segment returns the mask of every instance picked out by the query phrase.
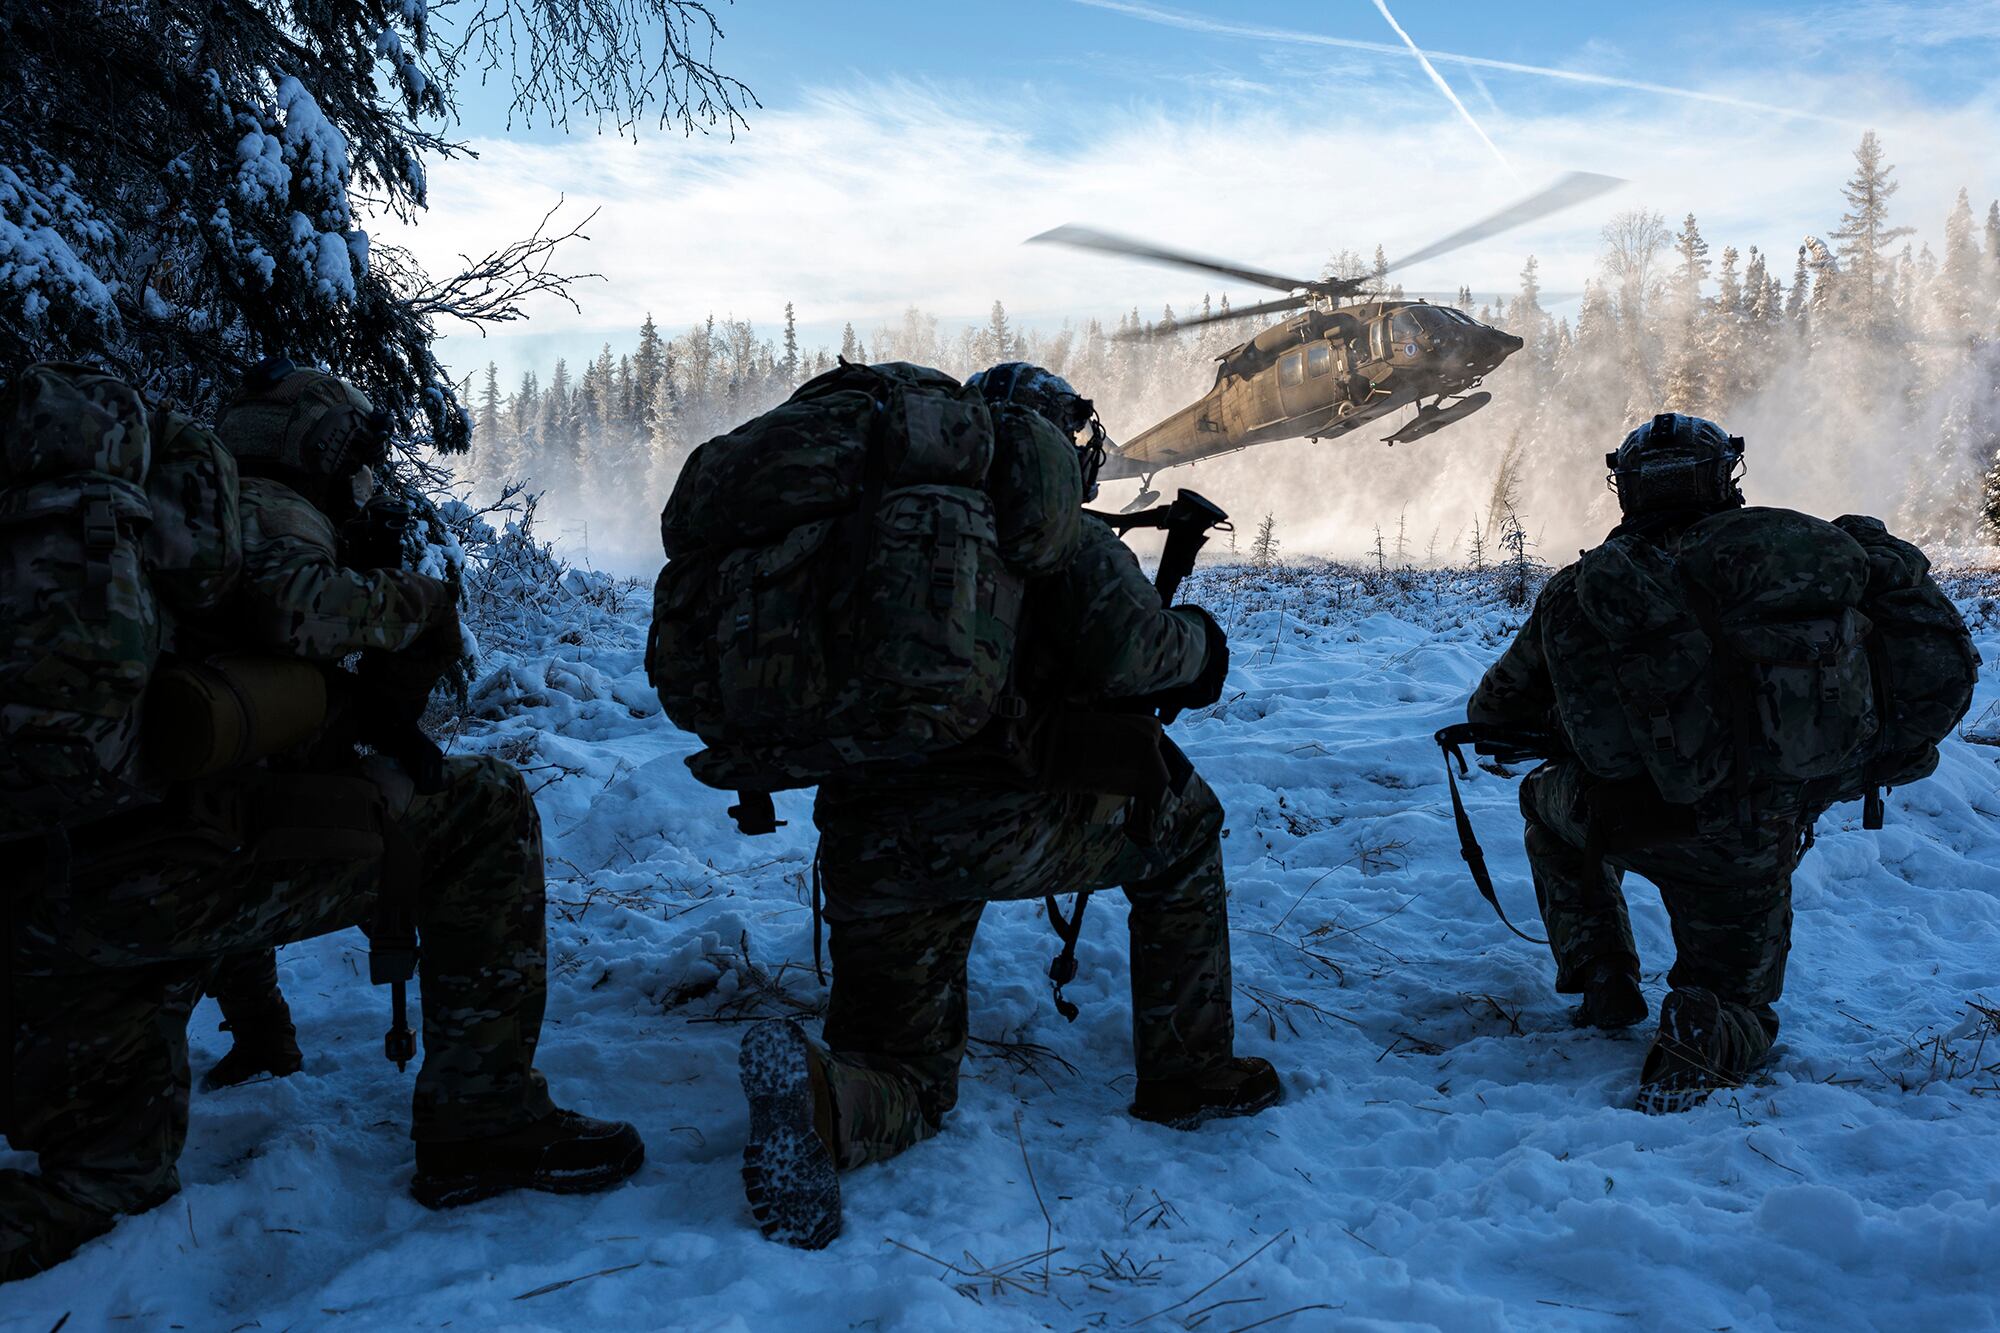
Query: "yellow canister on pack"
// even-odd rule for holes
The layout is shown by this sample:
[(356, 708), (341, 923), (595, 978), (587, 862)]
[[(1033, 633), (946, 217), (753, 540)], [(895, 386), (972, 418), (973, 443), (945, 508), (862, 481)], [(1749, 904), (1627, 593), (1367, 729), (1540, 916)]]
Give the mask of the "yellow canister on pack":
[(145, 702), (145, 748), (147, 765), (156, 776), (175, 781), (204, 777), (254, 762), (307, 741), (323, 727), (327, 712), (327, 683), (321, 666), (297, 658), (222, 654), (201, 661), (169, 660), (154, 674)]

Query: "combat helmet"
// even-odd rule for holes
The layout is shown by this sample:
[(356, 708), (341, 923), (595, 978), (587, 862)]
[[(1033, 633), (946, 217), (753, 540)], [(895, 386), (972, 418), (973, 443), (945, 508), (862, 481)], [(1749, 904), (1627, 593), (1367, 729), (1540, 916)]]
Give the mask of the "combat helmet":
[(1605, 456), (1611, 484), (1626, 518), (1669, 511), (1716, 511), (1742, 506), (1745, 500), (1738, 483), (1745, 453), (1743, 437), (1730, 435), (1712, 420), (1669, 411), (1657, 415), (1628, 434), (1617, 450)]
[(388, 413), (374, 407), (356, 386), (325, 370), (298, 367), (285, 358), (270, 358), (251, 369), (237, 395), (217, 421), (216, 434), (236, 457), (244, 475), (270, 477), (292, 487), (318, 506), (338, 499), (339, 483), (386, 460), (391, 422)]
[(1019, 361), (998, 364), (973, 374), (965, 384), (979, 390), (988, 403), (1011, 403), (1034, 410), (1072, 440), (1087, 432), (1087, 437), (1077, 444), (1085, 500), (1096, 498), (1099, 472), (1105, 460), (1108, 439), (1091, 400), (1083, 397), (1067, 380), (1042, 367)]

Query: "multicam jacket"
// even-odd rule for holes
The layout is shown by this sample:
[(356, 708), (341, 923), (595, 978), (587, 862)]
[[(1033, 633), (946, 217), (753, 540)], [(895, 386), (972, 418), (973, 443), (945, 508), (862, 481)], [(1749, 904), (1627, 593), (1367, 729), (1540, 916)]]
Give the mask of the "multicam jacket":
[(442, 582), (414, 572), (386, 569), (363, 572), (345, 567), (338, 561), (336, 531), (329, 518), (290, 487), (266, 478), (247, 477), (239, 484), (245, 555), (242, 576), (222, 622), (210, 628), (228, 630), (251, 645), (327, 662), (364, 649), (395, 653), (407, 648), (446, 611), (451, 594)]

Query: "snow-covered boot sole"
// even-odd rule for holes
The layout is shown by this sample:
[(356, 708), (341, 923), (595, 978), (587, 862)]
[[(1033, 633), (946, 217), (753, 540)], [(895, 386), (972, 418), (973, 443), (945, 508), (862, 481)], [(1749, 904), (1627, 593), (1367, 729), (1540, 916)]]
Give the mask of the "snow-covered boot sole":
[(1711, 992), (1697, 988), (1672, 991), (1662, 1005), (1659, 1030), (1643, 1064), (1635, 1109), (1648, 1114), (1675, 1114), (1701, 1105), (1716, 1089), (1739, 1086), (1742, 1081), (1725, 1068), (1725, 1038), (1719, 1001)]
[(739, 1056), (740, 1079), (750, 1112), (750, 1131), (743, 1155), (742, 1175), (747, 1200), (764, 1236), (801, 1249), (823, 1249), (841, 1230), (841, 1201), (837, 1167), (831, 1149), (816, 1128), (811, 1049), (801, 1028), (788, 1020), (768, 1020), (753, 1027), (744, 1037)]

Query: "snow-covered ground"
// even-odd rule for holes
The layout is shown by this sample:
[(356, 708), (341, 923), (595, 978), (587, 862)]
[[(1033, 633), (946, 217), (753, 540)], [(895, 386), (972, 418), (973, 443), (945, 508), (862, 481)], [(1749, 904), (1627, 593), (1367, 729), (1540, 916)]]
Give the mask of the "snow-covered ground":
[[(808, 796), (782, 796), (778, 835), (744, 840), (680, 762), (694, 744), (663, 721), (640, 668), (644, 595), (577, 636), (492, 662), (456, 745), (514, 759), (540, 790), (552, 873), (551, 1002), (541, 1065), (569, 1104), (639, 1122), (650, 1159), (630, 1185), (594, 1198), (518, 1195), (439, 1215), (408, 1200), (407, 1081), (379, 1056), (387, 993), (367, 987), (362, 941), (353, 933), (287, 949), (282, 966), (308, 1056), (299, 1076), (196, 1097), (181, 1196), (41, 1278), (0, 1290), (0, 1328), (159, 1328), (1017, 1329), (1989, 1328), (2000, 1313), (2000, 750), (1951, 742), (1938, 777), (1893, 796), (1887, 830), (1863, 833), (1854, 806), (1833, 811), (1798, 876), (1795, 945), (1777, 1060), (1756, 1084), (1685, 1115), (1652, 1119), (1627, 1110), (1646, 1037), (1572, 1030), (1546, 955), (1501, 930), (1463, 873), (1431, 731), (1450, 720), (1520, 618), (1474, 579), (1429, 575), (1367, 589), (1350, 571), (1203, 572), (1189, 591), (1234, 627), (1235, 662), (1225, 700), (1175, 730), (1228, 807), (1239, 1047), (1281, 1066), (1288, 1100), (1269, 1114), (1184, 1135), (1131, 1120), (1125, 938), (1115, 893), (1092, 905), (1072, 1026), (1052, 1010), (1043, 971), (1055, 945), (1037, 903), (990, 909), (972, 964), (974, 1045), (961, 1104), (937, 1140), (846, 1179), (846, 1232), (824, 1253), (796, 1253), (762, 1241), (741, 1198), (735, 1048), (746, 1018), (815, 1011), (825, 996), (810, 970)], [(1534, 920), (1511, 779), (1477, 772), (1466, 793), (1515, 920)], [(1634, 915), (1655, 1003), (1671, 953), (1657, 898), (1633, 882)], [(1970, 585), (1962, 590), (1988, 663), (2000, 663), (2000, 624)], [(226, 1049), (207, 1005), (193, 1026), (197, 1070)], [(1974, 717), (2000, 697), (1990, 668)]]

